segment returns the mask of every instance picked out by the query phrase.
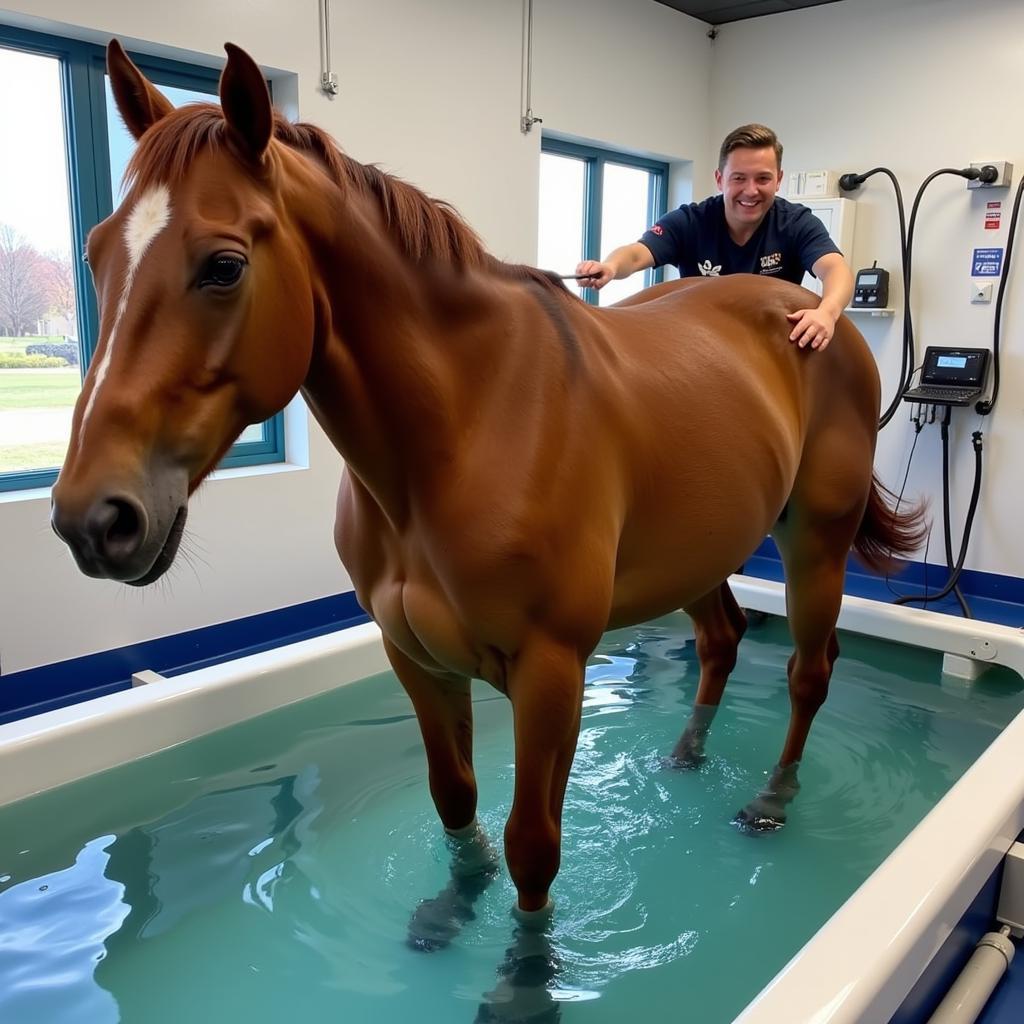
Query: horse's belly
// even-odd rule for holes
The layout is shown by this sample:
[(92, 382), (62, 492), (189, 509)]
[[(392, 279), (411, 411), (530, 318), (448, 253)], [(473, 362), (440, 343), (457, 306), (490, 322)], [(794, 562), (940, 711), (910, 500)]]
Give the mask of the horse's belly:
[(636, 622), (682, 607), (707, 593), (741, 565), (769, 532), (783, 506), (787, 493), (785, 485), (754, 489), (735, 479), (731, 486), (701, 489), (699, 497), (663, 496), (660, 501), (648, 501), (633, 510), (624, 526), (617, 553), (615, 583), (610, 621), (613, 626)]
[(737, 570), (742, 562), (758, 544), (762, 535), (755, 540), (725, 545), (713, 553), (652, 546), (647, 557), (636, 562), (622, 564), (617, 574), (608, 626), (614, 628), (644, 621), (688, 605), (710, 591), (729, 575)]

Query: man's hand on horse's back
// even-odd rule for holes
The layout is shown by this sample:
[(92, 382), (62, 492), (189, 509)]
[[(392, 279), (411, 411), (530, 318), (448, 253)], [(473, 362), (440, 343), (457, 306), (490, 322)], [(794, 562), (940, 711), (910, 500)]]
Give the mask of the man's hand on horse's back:
[(795, 325), (789, 337), (790, 341), (803, 348), (808, 346), (815, 350), (824, 350), (830, 342), (834, 332), (836, 320), (827, 311), (820, 308), (798, 310), (787, 315), (787, 319)]

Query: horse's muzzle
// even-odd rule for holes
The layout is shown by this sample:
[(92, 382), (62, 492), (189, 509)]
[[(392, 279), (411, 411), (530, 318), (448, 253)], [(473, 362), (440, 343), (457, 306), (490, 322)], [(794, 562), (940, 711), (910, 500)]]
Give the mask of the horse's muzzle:
[(142, 587), (160, 577), (172, 564), (182, 536), (187, 512), (186, 503), (169, 496), (157, 505), (126, 491), (110, 493), (94, 498), (88, 505), (66, 500), (57, 487), (54, 491), (51, 512), (51, 525), (55, 532), (69, 547), (80, 570), (88, 576), (115, 580)]

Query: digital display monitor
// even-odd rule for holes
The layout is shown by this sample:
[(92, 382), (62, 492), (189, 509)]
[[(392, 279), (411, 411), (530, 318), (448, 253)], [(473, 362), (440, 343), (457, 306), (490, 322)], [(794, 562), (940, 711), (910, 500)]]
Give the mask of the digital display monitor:
[(983, 350), (972, 349), (947, 349), (928, 347), (924, 364), (921, 383), (979, 387), (983, 385), (988, 352)]
[(872, 274), (860, 274), (857, 283), (857, 287), (877, 286), (879, 279), (878, 273)]

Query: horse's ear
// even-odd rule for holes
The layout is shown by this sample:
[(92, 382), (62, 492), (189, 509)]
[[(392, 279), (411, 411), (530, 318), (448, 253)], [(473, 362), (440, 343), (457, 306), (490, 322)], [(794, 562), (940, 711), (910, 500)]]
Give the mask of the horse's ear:
[(273, 130), (273, 112), (267, 84), (259, 67), (245, 51), (231, 43), (226, 43), (225, 48), (228, 54), (227, 64), (221, 76), (219, 90), (222, 108), (233, 138), (248, 158), (256, 162), (261, 159), (269, 144)]
[(117, 107), (126, 126), (136, 140), (153, 124), (174, 109), (170, 101), (150, 83), (131, 60), (118, 40), (112, 38), (107, 47), (107, 67)]

